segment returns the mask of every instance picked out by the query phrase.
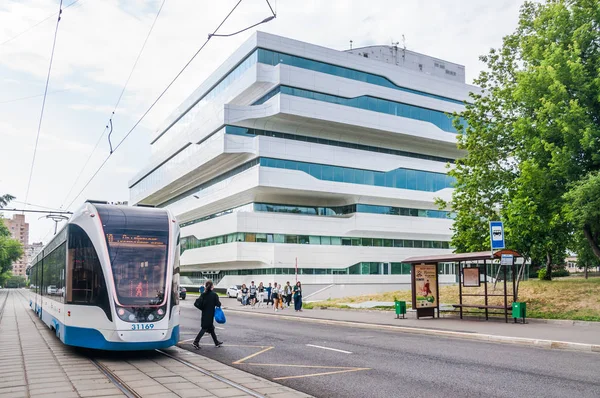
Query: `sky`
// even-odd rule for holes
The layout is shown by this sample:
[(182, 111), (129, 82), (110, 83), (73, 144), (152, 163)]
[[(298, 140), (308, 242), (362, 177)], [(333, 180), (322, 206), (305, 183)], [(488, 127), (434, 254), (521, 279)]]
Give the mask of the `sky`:
[[(87, 199), (128, 201), (128, 180), (149, 161), (150, 137), (168, 115), (243, 42), (257, 29), (338, 50), (347, 50), (351, 39), (355, 47), (404, 41), (407, 49), (464, 65), (468, 83), (472, 83), (484, 66), (477, 57), (501, 45), (502, 37), (512, 32), (517, 24), (521, 0), (426, 0), (269, 0), (278, 17), (272, 21), (233, 37), (212, 39), (164, 96), (111, 157), (81, 195), (76, 196), (109, 154), (109, 144), (105, 128), (163, 0), (64, 0), (28, 198), (29, 208), (75, 210)], [(0, 0), (0, 195), (9, 193), (17, 197), (10, 207), (24, 208), (59, 6), (59, 0)], [(164, 0), (164, 5), (113, 117), (112, 146), (120, 141), (197, 50), (238, 0)], [(266, 0), (243, 0), (218, 33), (231, 33), (256, 23), (271, 15)], [(30, 224), (30, 242), (49, 242), (55, 223), (39, 214), (27, 214), (26, 219)]]

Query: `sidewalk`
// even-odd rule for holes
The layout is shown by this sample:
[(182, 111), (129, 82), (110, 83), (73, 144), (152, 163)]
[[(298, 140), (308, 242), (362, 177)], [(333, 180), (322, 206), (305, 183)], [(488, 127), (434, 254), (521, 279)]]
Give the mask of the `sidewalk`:
[[(451, 318), (423, 318), (418, 320), (414, 318), (397, 319), (394, 311), (353, 310), (315, 309), (295, 312), (292, 307), (276, 312), (271, 308), (252, 309), (248, 306), (233, 305), (228, 307), (229, 311), (234, 311), (243, 313), (279, 316), (301, 319), (307, 321), (321, 322), (323, 321), (344, 322), (392, 328), (413, 333), (421, 331), (431, 334), (445, 335), (449, 337), (469, 338), (469, 334), (479, 340), (487, 340), (483, 338), (477, 338), (476, 335), (495, 336), (502, 340), (506, 338), (517, 340), (526, 339), (540, 341), (537, 345), (544, 346), (542, 340), (550, 341), (555, 343), (564, 342), (586, 345), (593, 345), (598, 347), (583, 350), (600, 352), (600, 324), (584, 323), (553, 323), (533, 322), (525, 324), (504, 323), (504, 321), (490, 320), (491, 321)], [(556, 346), (550, 348), (566, 348)]]
[[(8, 294), (5, 308), (0, 321), (0, 367), (3, 371), (0, 380), (0, 398), (23, 397), (55, 397), (59, 398), (82, 397), (126, 397), (122, 390), (82, 352), (62, 344), (50, 329), (29, 309), (28, 302), (18, 290), (4, 290), (0, 291), (0, 308)], [(92, 353), (94, 359), (114, 378), (137, 396), (146, 397), (257, 397), (293, 398), (310, 396), (273, 382), (177, 347), (163, 350), (168, 356), (152, 351), (132, 353)]]

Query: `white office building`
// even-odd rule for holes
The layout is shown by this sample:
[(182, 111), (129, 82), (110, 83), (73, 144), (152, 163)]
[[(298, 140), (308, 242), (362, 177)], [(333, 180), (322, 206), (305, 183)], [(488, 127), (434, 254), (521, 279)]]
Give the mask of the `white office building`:
[[(211, 277), (221, 287), (250, 282), (295, 282), (296, 275), (310, 293), (320, 291), (315, 297), (334, 297), (406, 287), (410, 284), (410, 267), (402, 261), (409, 256), (450, 253), (451, 213), (437, 209), (434, 198), (450, 199), (452, 178), (446, 175), (447, 166), (462, 154), (456, 147), (456, 132), (447, 114), (461, 110), (469, 92), (478, 88), (465, 84), (465, 67), (389, 45), (338, 51), (258, 31), (225, 61), (160, 127), (152, 139), (152, 161), (130, 181), (130, 202), (171, 208), (181, 226), (181, 271), (189, 285)], [(441, 267), (440, 283), (456, 281), (450, 265)]]

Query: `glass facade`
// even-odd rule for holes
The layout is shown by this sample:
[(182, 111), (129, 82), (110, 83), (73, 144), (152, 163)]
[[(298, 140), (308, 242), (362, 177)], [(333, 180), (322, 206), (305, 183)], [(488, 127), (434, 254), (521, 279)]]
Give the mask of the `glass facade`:
[[(298, 275), (411, 275), (411, 265), (407, 263), (389, 262), (361, 262), (346, 268), (298, 268)], [(276, 267), (278, 268), (240, 269), (236, 270), (224, 270), (219, 272), (217, 279), (220, 280), (225, 276), (233, 276), (276, 275), (295, 275), (296, 271), (295, 268)], [(455, 268), (451, 263), (449, 267), (444, 267), (444, 263), (439, 265), (439, 274), (454, 274)], [(196, 279), (202, 280), (202, 273), (193, 273)]]
[(303, 171), (320, 180), (386, 187), (424, 191), (435, 192), (445, 188), (451, 188), (455, 180), (454, 178), (445, 174), (432, 172), (400, 168), (386, 172), (375, 171), (336, 166), (260, 157), (260, 166)]
[[(452, 117), (444, 112), (439, 111), (370, 96), (364, 96), (349, 98), (281, 85), (277, 87), (253, 103), (253, 105), (259, 105), (264, 103), (274, 96), (280, 93), (288, 95), (322, 101), (340, 105), (408, 118), (419, 120), (431, 123), (438, 127), (442, 130), (454, 134), (459, 134), (452, 124)], [(461, 117), (461, 122), (465, 122)]]
[(257, 62), (257, 51), (255, 50), (243, 60), (221, 80), (217, 84), (198, 99), (196, 92), (189, 96), (166, 121), (161, 130), (163, 130), (160, 136), (156, 138), (152, 144), (168, 131), (172, 134), (176, 134), (183, 130), (193, 122), (197, 117), (202, 107), (224, 91), (229, 86), (240, 77), (247, 70)]
[(398, 239), (372, 238), (346, 237), (303, 235), (275, 234), (271, 233), (253, 233), (239, 232), (203, 239), (198, 239), (193, 236), (189, 236), (181, 238), (181, 252), (183, 253), (185, 250), (237, 242), (262, 243), (308, 244), (313, 245), (358, 246), (376, 247), (421, 248), (450, 249), (450, 243), (445, 241), (402, 240)]
[(291, 65), (300, 68), (358, 81), (411, 93), (463, 105), (465, 103), (459, 100), (399, 86), (393, 83), (388, 79), (382, 76), (353, 69), (313, 60), (270, 50), (262, 49), (258, 49), (258, 62), (271, 65), (284, 64)]
[(411, 152), (393, 149), (378, 147), (346, 142), (314, 137), (270, 131), (233, 126), (228, 125), (226, 128), (226, 134), (240, 135), (245, 136), (265, 136), (312, 143), (367, 151), (408, 157), (448, 163), (454, 163), (454, 159), (435, 156)]
[(367, 83), (453, 103), (463, 105), (464, 101), (399, 86), (382, 76), (374, 74), (301, 57), (259, 48), (253, 51), (212, 88), (203, 95), (195, 92), (182, 103), (178, 108), (167, 120), (161, 128), (162, 132), (159, 138), (170, 129), (175, 132), (182, 130), (194, 121), (201, 107), (221, 93), (247, 70), (258, 62), (270, 65), (285, 64), (300, 68)]
[(414, 190), (435, 192), (442, 189), (451, 187), (455, 180), (446, 174), (401, 168), (387, 172), (383, 172), (311, 163), (261, 157), (243, 164), (204, 183), (190, 189), (159, 205), (159, 207), (167, 206), (193, 194), (196, 194), (206, 188), (258, 165), (265, 167), (298, 170), (305, 172), (316, 178), (321, 180), (387, 187)]
[(303, 206), (282, 204), (260, 203), (250, 203), (244, 205), (229, 209), (196, 219), (181, 223), (179, 227), (184, 227), (225, 215), (237, 212), (273, 212), (320, 216), (342, 216), (357, 213), (365, 213), (406, 216), (418, 217), (439, 218), (443, 219), (450, 218), (455, 218), (452, 212), (436, 210), (404, 208), (403, 207), (383, 206), (359, 204), (354, 204), (342, 206)]
[(276, 212), (297, 214), (327, 216), (338, 216), (356, 213), (365, 213), (406, 216), (436, 218), (443, 218), (441, 219), (451, 218), (451, 212), (445, 211), (421, 209), (404, 208), (400, 207), (371, 205), (361, 204), (355, 204), (343, 206), (331, 206), (327, 207), (286, 205), (262, 203), (254, 203), (254, 211), (263, 212)]
[(196, 186), (184, 192), (165, 202), (161, 203), (158, 207), (162, 207), (167, 206), (193, 194), (198, 193), (203, 190), (224, 180), (238, 174), (251, 168), (259, 164), (259, 158), (257, 158), (232, 169), (202, 184)]

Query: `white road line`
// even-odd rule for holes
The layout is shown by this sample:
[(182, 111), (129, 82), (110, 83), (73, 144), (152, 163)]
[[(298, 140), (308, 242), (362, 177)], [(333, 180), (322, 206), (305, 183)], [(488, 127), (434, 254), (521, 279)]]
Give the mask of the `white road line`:
[(315, 345), (310, 344), (306, 344), (306, 346), (318, 348), (344, 353), (348, 354), (352, 354), (353, 353), (348, 351), (332, 348)]
[(216, 329), (225, 330), (225, 328), (215, 326)]

